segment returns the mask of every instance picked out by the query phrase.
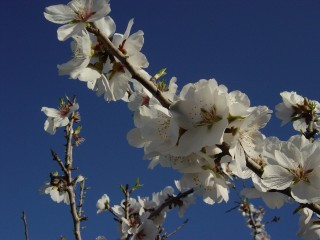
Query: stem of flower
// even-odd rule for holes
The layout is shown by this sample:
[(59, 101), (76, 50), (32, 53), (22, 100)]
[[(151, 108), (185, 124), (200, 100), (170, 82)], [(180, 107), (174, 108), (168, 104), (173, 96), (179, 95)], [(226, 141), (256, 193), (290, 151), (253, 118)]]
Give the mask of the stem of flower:
[(155, 98), (160, 102), (162, 106), (168, 109), (170, 107), (171, 103), (170, 101), (163, 96), (161, 91), (156, 87), (152, 81), (149, 81), (152, 79), (147, 79), (140, 74), (129, 62), (127, 56), (126, 56), (115, 46), (113, 44), (110, 40), (102, 35), (98, 28), (95, 27), (94, 24), (90, 24), (86, 29), (90, 32), (94, 34), (98, 39), (106, 48), (106, 49), (110, 55), (115, 56), (121, 63), (130, 73), (134, 79), (135, 79), (143, 85), (146, 89), (150, 91)]

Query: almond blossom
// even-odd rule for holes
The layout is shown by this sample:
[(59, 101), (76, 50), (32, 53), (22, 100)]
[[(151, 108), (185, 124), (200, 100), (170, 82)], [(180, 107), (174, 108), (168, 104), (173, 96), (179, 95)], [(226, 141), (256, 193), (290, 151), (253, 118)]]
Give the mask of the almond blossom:
[(300, 215), (299, 224), (300, 228), (298, 233), (296, 234), (300, 237), (301, 237), (306, 240), (318, 240), (320, 237), (320, 230), (319, 219), (319, 215), (317, 215), (317, 218), (312, 217), (315, 215), (312, 210), (311, 210), (307, 208), (303, 208), (299, 211)]
[[(111, 59), (109, 57), (104, 65), (103, 72), (105, 74), (97, 83), (97, 91), (98, 95), (104, 95), (104, 99), (107, 101), (116, 101), (121, 99), (125, 97), (127, 91), (129, 86), (129, 82), (132, 77), (128, 70), (115, 58)], [(144, 34), (141, 30), (131, 35), (130, 34), (133, 23), (133, 19), (131, 19), (128, 24), (127, 28), (124, 34), (114, 33), (112, 41), (115, 47), (119, 49), (124, 55), (128, 57), (128, 61), (131, 65), (134, 68), (141, 73), (144, 74), (146, 73), (141, 69), (148, 67), (149, 64), (144, 54), (140, 52), (144, 42)]]
[(59, 65), (58, 66), (59, 71), (59, 75), (70, 75), (70, 78), (74, 79), (78, 78), (82, 70), (86, 68), (90, 62), (90, 60), (92, 56), (92, 42), (88, 32), (86, 31), (82, 31), (81, 34), (73, 36), (73, 40), (71, 43), (71, 47), (73, 54), (73, 58), (69, 61), (66, 63)]
[(310, 203), (320, 201), (320, 195), (319, 191), (320, 187), (320, 163), (318, 158), (320, 154), (320, 146), (316, 143), (311, 143), (303, 136), (292, 136), (289, 140), (281, 145), (280, 150), (274, 150), (273, 155), (269, 156), (268, 163), (264, 168), (264, 171), (262, 177), (262, 184), (269, 189), (283, 190), (290, 187), (292, 197), (297, 201), (301, 203)]
[(186, 156), (194, 152), (200, 151), (204, 147), (222, 143), (223, 134), (228, 124), (227, 117), (229, 113), (227, 89), (222, 85), (219, 86), (213, 78), (209, 80), (201, 80), (194, 84), (188, 84), (184, 86), (180, 93), (180, 99), (171, 105), (170, 110), (174, 119), (178, 124), (180, 128), (180, 135), (178, 143), (177, 141), (177, 147), (169, 154), (180, 156)]
[(97, 201), (96, 207), (98, 208), (97, 212), (98, 214), (109, 209), (110, 205), (110, 199), (108, 195), (107, 194), (103, 194), (101, 198)]
[(195, 194), (202, 196), (204, 203), (210, 204), (219, 203), (223, 201), (227, 202), (229, 199), (229, 192), (228, 181), (224, 177), (224, 176), (211, 169), (201, 171), (200, 173), (190, 173), (184, 174), (180, 181), (180, 187), (185, 188), (192, 188), (195, 190)]
[(41, 108), (41, 111), (45, 113), (48, 118), (45, 122), (44, 126), (44, 130), (53, 135), (56, 131), (56, 128), (66, 126), (69, 122), (69, 116), (75, 111), (79, 109), (79, 105), (77, 103), (73, 104), (69, 102), (65, 103), (62, 99), (60, 103), (59, 109), (44, 107)]
[(155, 105), (151, 108), (142, 105), (134, 114), (135, 124), (137, 128), (130, 131), (127, 136), (129, 143), (135, 146), (136, 142), (144, 141), (143, 145), (145, 152), (145, 157), (147, 158), (156, 156), (170, 150), (175, 145), (178, 140), (179, 129), (175, 121), (172, 120), (172, 117), (168, 109), (165, 108), (160, 105)]
[(66, 5), (61, 4), (50, 6), (45, 9), (44, 15), (47, 20), (59, 24), (66, 24), (58, 28), (58, 38), (60, 41), (64, 41), (70, 37), (75, 35), (79, 33), (86, 28), (86, 23), (94, 22), (104, 17), (111, 11), (109, 3), (109, 0), (73, 0)]
[(228, 126), (224, 139), (230, 146), (229, 151), (231, 155), (232, 159), (229, 165), (230, 168), (233, 173), (243, 179), (249, 178), (252, 173), (249, 170), (246, 165), (246, 158), (256, 158), (262, 151), (264, 138), (262, 134), (259, 130), (265, 126), (269, 120), (271, 116), (271, 110), (264, 106), (259, 106), (252, 109), (251, 113), (247, 116), (234, 117), (234, 119)]
[(306, 132), (307, 128), (310, 121), (314, 121), (317, 122), (317, 119), (312, 120), (312, 118), (314, 113), (320, 114), (320, 103), (316, 101), (305, 98), (299, 95), (295, 92), (289, 92), (285, 91), (280, 94), (283, 102), (278, 104), (276, 107), (276, 116), (282, 121), (281, 126), (293, 120), (293, 126), (295, 130), (301, 132), (301, 131)]

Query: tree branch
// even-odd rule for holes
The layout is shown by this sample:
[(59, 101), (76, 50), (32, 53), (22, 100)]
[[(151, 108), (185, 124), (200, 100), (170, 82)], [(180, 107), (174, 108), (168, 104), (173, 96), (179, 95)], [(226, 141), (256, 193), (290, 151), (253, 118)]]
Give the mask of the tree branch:
[(109, 54), (116, 57), (121, 63), (130, 73), (134, 79), (135, 79), (139, 82), (160, 102), (163, 107), (168, 108), (170, 107), (171, 103), (170, 101), (163, 96), (161, 91), (156, 87), (152, 81), (149, 81), (152, 79), (147, 79), (138, 72), (136, 68), (129, 63), (128, 58), (128, 57), (123, 54), (118, 48), (116, 48), (110, 40), (102, 35), (100, 31), (93, 25), (95, 24), (91, 24), (91, 25), (87, 27), (87, 30), (97, 36), (98, 40), (105, 46)]
[[(66, 136), (67, 140), (65, 156), (65, 167), (67, 170), (67, 175), (66, 173), (67, 181), (67, 190), (66, 188), (69, 197), (70, 203), (70, 211), (72, 216), (74, 228), (74, 235), (76, 239), (77, 240), (81, 240), (81, 229), (80, 225), (81, 219), (79, 215), (78, 214), (76, 203), (74, 188), (74, 185), (72, 181), (72, 165), (73, 161), (72, 154), (73, 149), (72, 142), (73, 127), (74, 119), (74, 112), (73, 112), (70, 118), (70, 122), (69, 123), (66, 127)], [(75, 98), (74, 101), (75, 103)]]
[(165, 208), (170, 206), (179, 200), (186, 197), (194, 192), (194, 189), (190, 189), (182, 193), (180, 193), (175, 197), (168, 198), (165, 202), (161, 205), (153, 212), (152, 212), (148, 218), (151, 219), (154, 217), (158, 216)]
[(25, 211), (23, 211), (22, 214), (22, 219), (24, 226), (24, 230), (25, 240), (29, 240), (28, 231), (28, 227), (26, 217)]
[[(163, 107), (169, 109), (171, 102), (163, 96), (161, 92), (157, 88), (150, 79), (144, 78), (137, 70), (137, 69), (132, 66), (128, 60), (128, 57), (126, 56), (116, 47), (113, 44), (109, 39), (102, 35), (98, 28), (95, 27), (94, 24), (92, 24), (86, 28), (89, 32), (93, 33), (98, 39), (105, 47), (109, 54), (116, 57), (127, 70), (131, 73), (132, 77), (142, 84), (146, 89), (150, 91), (153, 96), (156, 97)], [(253, 161), (252, 159), (246, 158), (246, 166), (261, 178), (263, 172), (263, 168)], [(320, 214), (320, 205), (316, 204), (300, 204), (309, 208), (318, 214)], [(290, 191), (285, 191), (285, 194), (291, 197)], [(163, 206), (163, 208), (159, 210), (159, 214), (163, 209), (167, 206)], [(280, 191), (274, 190), (277, 192), (284, 192)], [(308, 130), (310, 131), (311, 126)]]

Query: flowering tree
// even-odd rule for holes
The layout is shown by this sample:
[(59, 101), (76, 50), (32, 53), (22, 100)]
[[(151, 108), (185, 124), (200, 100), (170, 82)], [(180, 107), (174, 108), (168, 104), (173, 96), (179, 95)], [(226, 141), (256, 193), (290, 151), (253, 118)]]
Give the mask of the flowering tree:
[[(166, 73), (164, 68), (154, 75), (145, 70), (149, 64), (146, 57), (141, 51), (144, 41), (144, 35), (142, 30), (132, 33), (133, 20), (129, 21), (126, 31), (122, 34), (116, 32), (116, 24), (110, 16), (110, 6), (108, 0), (74, 0), (66, 5), (55, 5), (46, 8), (44, 15), (47, 20), (62, 25), (58, 29), (58, 40), (63, 41), (71, 38), (73, 58), (66, 63), (58, 65), (59, 74), (68, 76), (86, 83), (89, 90), (94, 91), (108, 101), (125, 101), (132, 112), (135, 126), (126, 136), (129, 144), (144, 151), (144, 158), (150, 160), (149, 168), (158, 166), (172, 168), (182, 174), (182, 178), (174, 183), (179, 192), (174, 194), (174, 188), (169, 186), (159, 192), (153, 193), (152, 198), (146, 197), (133, 198), (131, 194), (142, 186), (137, 179), (133, 186), (127, 184), (120, 187), (125, 199), (117, 205), (111, 205), (112, 199), (105, 193), (97, 202), (98, 213), (109, 211), (118, 223), (120, 239), (165, 239), (171, 236), (162, 229), (168, 212), (175, 207), (179, 208), (179, 215), (183, 215), (186, 208), (195, 201), (196, 196), (202, 198), (204, 202), (211, 205), (229, 201), (229, 193), (240, 179), (252, 183), (253, 187), (242, 189), (239, 209), (248, 219), (247, 224), (252, 230), (253, 239), (269, 239), (262, 222), (264, 210), (255, 208), (247, 199), (254, 198), (261, 198), (269, 208), (279, 208), (288, 202), (295, 202), (299, 205), (296, 211), (300, 216), (300, 224), (299, 235), (305, 239), (318, 239), (320, 235), (318, 215), (320, 211), (319, 201), (320, 165), (320, 143), (317, 137), (319, 130), (319, 102), (301, 96), (294, 92), (281, 92), (282, 102), (276, 106), (276, 116), (282, 120), (282, 125), (291, 122), (297, 133), (287, 141), (282, 141), (277, 138), (263, 135), (260, 130), (265, 127), (273, 113), (267, 106), (251, 106), (248, 96), (240, 91), (228, 91), (227, 87), (219, 83), (214, 79), (202, 79), (184, 86), (178, 91), (177, 78), (172, 78), (167, 82), (162, 78)], [(80, 120), (79, 105), (75, 97), (71, 99), (67, 97), (60, 100), (58, 109), (44, 107), (40, 110), (48, 117), (43, 127), (49, 134), (55, 134), (58, 128), (64, 128), (66, 141), (65, 155), (64, 160), (52, 149), (52, 156), (62, 170), (51, 173), (49, 181), (42, 190), (56, 202), (63, 202), (69, 205), (73, 221), (73, 231), (76, 239), (81, 239), (81, 222), (88, 219), (83, 213), (83, 201), (86, 190), (85, 185), (86, 177), (76, 174), (72, 155), (74, 147), (85, 141), (81, 134)]]

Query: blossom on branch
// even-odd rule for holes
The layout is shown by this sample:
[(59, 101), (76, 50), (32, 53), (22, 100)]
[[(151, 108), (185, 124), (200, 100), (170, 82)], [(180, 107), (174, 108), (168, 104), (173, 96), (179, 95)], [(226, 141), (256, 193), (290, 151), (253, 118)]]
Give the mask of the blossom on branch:
[(50, 6), (45, 9), (44, 15), (47, 20), (59, 24), (66, 24), (58, 28), (58, 38), (60, 41), (64, 41), (70, 37), (75, 35), (79, 33), (85, 29), (87, 23), (94, 22), (106, 16), (111, 11), (109, 3), (109, 0), (73, 0), (66, 5), (61, 4)]
[(293, 136), (286, 142), (282, 143), (279, 150), (276, 149), (266, 158), (268, 163), (264, 168), (264, 171), (262, 177), (262, 184), (269, 189), (283, 190), (290, 187), (292, 196), (297, 202), (304, 203), (320, 202), (320, 163), (319, 159), (320, 151), (320, 146), (317, 142), (311, 143), (303, 136)]
[[(97, 83), (97, 91), (98, 95), (104, 95), (104, 99), (107, 101), (116, 101), (124, 98), (127, 92), (129, 86), (129, 82), (132, 77), (130, 73), (122, 64), (116, 57), (112, 56), (112, 58), (108, 58), (104, 65), (103, 70), (104, 75)], [(131, 35), (130, 34), (131, 29), (133, 24), (133, 19), (131, 19), (128, 24), (127, 28), (124, 34), (115, 33), (112, 38), (112, 42), (116, 48), (125, 55), (128, 59), (128, 61), (133, 68), (143, 74), (142, 68), (147, 68), (149, 64), (144, 54), (140, 52), (144, 42), (144, 34), (141, 30)]]
[(262, 151), (264, 138), (260, 130), (260, 129), (264, 127), (270, 119), (272, 111), (267, 108), (266, 106), (250, 107), (249, 100), (246, 95), (238, 91), (229, 93), (230, 99), (229, 107), (230, 111), (228, 119), (229, 123), (225, 132), (224, 141), (230, 146), (229, 150), (232, 160), (228, 160), (230, 169), (233, 174), (243, 179), (249, 178), (253, 173), (246, 167), (246, 159), (251, 158), (253, 159), (259, 156)]
[(313, 211), (307, 208), (303, 208), (299, 211), (300, 215), (299, 224), (300, 228), (297, 234), (299, 237), (303, 237), (303, 239), (308, 240), (318, 240), (320, 237), (320, 226), (319, 222), (320, 218), (319, 214), (315, 219)]
[(96, 207), (98, 208), (97, 213), (102, 213), (100, 212), (107, 211), (110, 207), (110, 199), (108, 195), (107, 194), (103, 194), (101, 198), (97, 201)]
[(218, 85), (214, 79), (208, 80), (201, 80), (194, 84), (188, 84), (184, 86), (180, 93), (180, 99), (172, 104), (169, 111), (172, 113), (174, 119), (178, 124), (181, 129), (179, 139), (176, 148), (169, 154), (180, 156), (186, 156), (193, 152), (201, 151), (202, 147), (213, 146), (222, 142), (223, 138), (223, 134), (228, 124), (227, 118), (229, 113), (227, 89), (222, 85)]
[(58, 64), (59, 75), (70, 75), (70, 78), (74, 79), (78, 78), (81, 73), (88, 65), (92, 56), (92, 42), (88, 32), (86, 31), (82, 31), (81, 34), (73, 36), (73, 40), (71, 43), (71, 47), (73, 54), (73, 58), (69, 61), (66, 63), (59, 65)]
[(280, 94), (283, 102), (278, 104), (276, 107), (276, 116), (282, 121), (281, 126), (291, 121), (293, 122), (293, 126), (295, 130), (300, 132), (304, 132), (308, 129), (308, 124), (313, 121), (317, 124), (318, 119), (313, 119), (315, 113), (318, 114), (320, 113), (320, 103), (316, 101), (305, 98), (299, 95), (295, 92), (289, 92), (285, 91)]
[(56, 131), (56, 128), (66, 126), (69, 122), (69, 116), (75, 111), (79, 109), (79, 107), (78, 103), (73, 104), (67, 100), (66, 104), (61, 98), (60, 102), (59, 109), (50, 108), (46, 107), (42, 107), (41, 110), (48, 117), (46, 121), (45, 120), (44, 128), (47, 132), (53, 135)]

